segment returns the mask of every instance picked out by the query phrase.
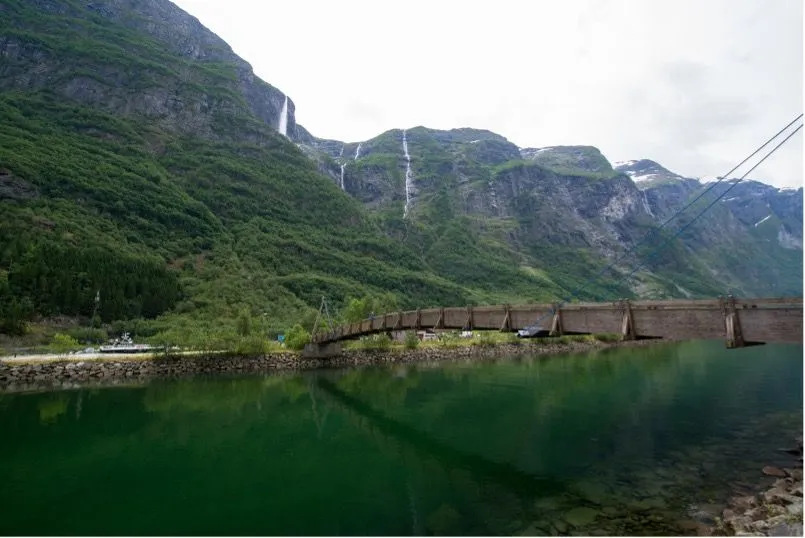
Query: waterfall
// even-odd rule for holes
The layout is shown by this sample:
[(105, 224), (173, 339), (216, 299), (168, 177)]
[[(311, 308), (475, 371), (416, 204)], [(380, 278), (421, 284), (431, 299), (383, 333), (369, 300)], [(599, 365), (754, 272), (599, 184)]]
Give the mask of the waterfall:
[(342, 144), (342, 146), (339, 153), (339, 158), (343, 157), (343, 155), (345, 144)]
[(278, 130), (280, 134), (287, 137), (287, 132), (288, 110), (288, 98), (286, 94), (280, 116)]
[(647, 191), (643, 190), (641, 192), (643, 200), (643, 204), (644, 208), (648, 215), (650, 215), (653, 219), (655, 216), (652, 211), (651, 212), (650, 206), (648, 203), (646, 192)]
[(362, 143), (359, 143), (356, 149), (354, 160), (356, 160), (358, 159), (360, 154), (360, 150), (362, 146)]
[(406, 130), (403, 130), (403, 149), (406, 160), (405, 187), (405, 196), (406, 198), (403, 217), (406, 218), (408, 214), (410, 202), (410, 193), (412, 184), (410, 158), (406, 135)]
[(346, 163), (342, 163), (340, 166), (340, 185), (341, 189), (345, 191), (345, 182), (344, 184), (345, 169)]

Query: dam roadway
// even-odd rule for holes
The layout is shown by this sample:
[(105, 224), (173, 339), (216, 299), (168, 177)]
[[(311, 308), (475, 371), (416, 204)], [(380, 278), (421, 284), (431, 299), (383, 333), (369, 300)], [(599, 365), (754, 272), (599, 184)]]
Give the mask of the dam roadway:
[(513, 331), (536, 326), (552, 336), (567, 334), (619, 334), (624, 340), (654, 338), (674, 340), (723, 339), (728, 347), (740, 347), (765, 343), (802, 343), (802, 298), (737, 298), (729, 296), (713, 299), (691, 300), (621, 300), (603, 303), (584, 303), (443, 307), (389, 313), (315, 334), (305, 349), (305, 356), (322, 358), (340, 354), (340, 342), (379, 333), (410, 330), (490, 330)]

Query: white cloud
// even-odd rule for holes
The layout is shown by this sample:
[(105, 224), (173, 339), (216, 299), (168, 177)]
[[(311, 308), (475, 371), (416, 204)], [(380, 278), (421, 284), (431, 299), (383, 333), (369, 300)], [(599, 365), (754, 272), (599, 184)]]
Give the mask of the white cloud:
[[(493, 130), (521, 146), (584, 144), (597, 145), (611, 161), (649, 157), (686, 176), (721, 175), (803, 109), (803, 14), (800, 0), (630, 0), (561, 0), (476, 2), (415, 0), (402, 2), (300, 0), (267, 3), (254, 0), (179, 0), (175, 1), (229, 43), (237, 53), (252, 64), (257, 74), (289, 95), (296, 102), (297, 120), (317, 136), (352, 141), (368, 139), (388, 129), (424, 125), (436, 128), (475, 127)], [(801, 186), (803, 137), (799, 135), (752, 175), (777, 186)]]

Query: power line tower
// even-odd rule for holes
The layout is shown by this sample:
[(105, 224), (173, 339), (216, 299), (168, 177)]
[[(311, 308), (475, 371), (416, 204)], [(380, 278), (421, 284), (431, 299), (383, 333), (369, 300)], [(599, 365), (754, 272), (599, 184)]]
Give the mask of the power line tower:
[(330, 315), (328, 305), (325, 297), (323, 295), (320, 306), (311, 334), (311, 337), (315, 336), (319, 328), (320, 321), (323, 327), (326, 322), (327, 331), (334, 331), (335, 325)]

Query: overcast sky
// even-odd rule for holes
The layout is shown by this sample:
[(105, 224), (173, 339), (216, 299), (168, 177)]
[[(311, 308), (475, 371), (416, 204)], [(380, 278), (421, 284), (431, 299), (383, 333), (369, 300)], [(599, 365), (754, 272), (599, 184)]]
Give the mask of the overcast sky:
[[(801, 0), (640, 0), (421, 1), (293, 0), (269, 2), (254, 0), (173, 0), (234, 47), (234, 51), (252, 64), (257, 75), (283, 91), (296, 103), (296, 120), (318, 137), (362, 141), (390, 129), (422, 125), (434, 128), (477, 127), (497, 132), (521, 147), (580, 144), (597, 146), (610, 161), (651, 158), (675, 172), (695, 178), (722, 175), (803, 110), (803, 12)], [(750, 176), (777, 186), (802, 186), (803, 137), (801, 132)]]

